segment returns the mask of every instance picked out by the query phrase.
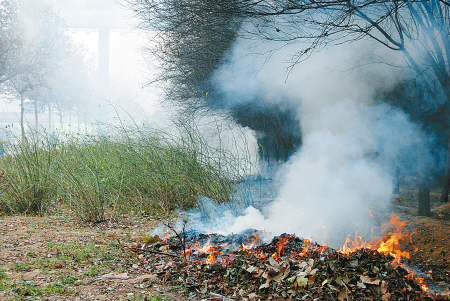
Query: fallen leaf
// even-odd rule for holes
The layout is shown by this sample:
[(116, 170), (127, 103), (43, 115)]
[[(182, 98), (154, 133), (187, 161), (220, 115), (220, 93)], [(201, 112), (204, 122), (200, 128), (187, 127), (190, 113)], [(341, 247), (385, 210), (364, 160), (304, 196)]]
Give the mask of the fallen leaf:
[(245, 269), (245, 270), (250, 273), (259, 273), (260, 271), (260, 269), (258, 267), (250, 266)]
[(384, 295), (386, 294), (387, 290), (387, 285), (386, 281), (382, 281), (381, 284), (381, 294)]
[(386, 294), (382, 296), (382, 301), (389, 301), (391, 298), (391, 294), (389, 293)]
[(304, 275), (298, 275), (296, 278), (296, 279), (298, 286), (302, 287), (306, 287), (308, 283), (308, 278)]
[(352, 260), (349, 264), (350, 267), (357, 267), (359, 263), (358, 260), (359, 259), (354, 259), (356, 260)]
[(366, 287), (363, 282), (357, 282), (357, 287), (365, 289), (363, 288), (367, 288)]
[(268, 259), (270, 265), (273, 266), (274, 266), (278, 265), (277, 261), (272, 257), (270, 255)]
[(290, 265), (287, 263), (286, 263), (281, 266), (279, 271), (275, 276), (271, 276), (267, 273), (266, 273), (264, 278), (265, 278), (269, 281), (274, 281), (278, 282), (284, 279), (289, 275), (290, 271)]
[(445, 289), (439, 294), (442, 296), (450, 296), (450, 291), (448, 285), (447, 285)]
[(345, 290), (340, 291), (337, 297), (340, 301), (344, 301), (349, 299), (347, 289), (343, 289)]

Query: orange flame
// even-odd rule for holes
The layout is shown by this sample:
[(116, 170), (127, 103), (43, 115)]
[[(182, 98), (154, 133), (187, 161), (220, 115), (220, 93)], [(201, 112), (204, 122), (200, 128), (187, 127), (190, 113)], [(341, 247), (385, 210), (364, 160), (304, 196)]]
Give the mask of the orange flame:
[(255, 247), (260, 241), (260, 240), (255, 231), (254, 230), (252, 239), (249, 245), (243, 244), (242, 245), (241, 250), (242, 250), (246, 251), (251, 249)]
[(401, 221), (399, 216), (392, 212), (389, 223), (382, 225), (382, 230), (383, 238), (369, 243), (356, 233), (353, 242), (348, 236), (345, 242), (338, 252), (347, 255), (359, 249), (369, 249), (376, 250), (380, 253), (386, 255), (391, 255), (396, 263), (400, 263), (402, 258), (410, 258), (409, 252), (401, 250), (400, 247), (401, 243), (408, 239), (412, 242), (411, 234), (404, 229), (409, 223), (405, 221)]
[(309, 237), (303, 240), (304, 245), (305, 246), (301, 247), (301, 251), (298, 255), (300, 256), (300, 258), (306, 257), (308, 256), (308, 252), (313, 253), (318, 253), (323, 254), (326, 249), (327, 251), (328, 247), (324, 242), (324, 245), (320, 246), (320, 245), (313, 246), (312, 243), (312, 239)]
[(285, 246), (288, 242), (288, 240), (294, 238), (291, 236), (286, 236), (282, 237), (279, 237), (279, 241), (277, 245), (276, 244), (277, 250), (277, 252), (273, 254), (272, 255), (273, 258), (278, 261), (281, 261), (281, 252)]
[(410, 259), (410, 254), (406, 251), (402, 251), (400, 248), (401, 243), (408, 239), (412, 244), (412, 239), (411, 234), (404, 229), (409, 223), (405, 221), (401, 221), (397, 214), (392, 213), (388, 224), (382, 226), (382, 234), (385, 234), (385, 237), (380, 241), (376, 242), (377, 247), (375, 247), (379, 253), (386, 255), (390, 255), (395, 258), (393, 262), (400, 263), (403, 257)]
[(173, 235), (167, 231), (168, 232), (163, 232), (166, 234), (164, 238), (161, 240), (166, 243), (168, 239)]

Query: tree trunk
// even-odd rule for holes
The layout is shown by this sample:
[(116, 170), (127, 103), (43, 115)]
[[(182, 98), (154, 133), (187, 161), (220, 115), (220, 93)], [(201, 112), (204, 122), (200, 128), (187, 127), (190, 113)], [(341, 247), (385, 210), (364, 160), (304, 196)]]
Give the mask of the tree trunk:
[(21, 133), (21, 137), (23, 144), (26, 140), (25, 132), (24, 121), (24, 93), (20, 93), (21, 101), (21, 114), (20, 119)]
[(59, 109), (60, 125), (60, 133), (63, 133), (63, 119), (62, 108)]
[(68, 111), (69, 117), (69, 124), (68, 122), (69, 130), (69, 134), (71, 134), (72, 130), (71, 132), (72, 124), (72, 115), (70, 110)]
[(450, 136), (449, 139), (447, 147), (447, 153), (446, 164), (444, 180), (443, 185), (442, 192), (441, 196), (440, 201), (444, 203), (449, 201), (450, 181)]
[(35, 129), (37, 132), (38, 128), (38, 109), (37, 102), (35, 99), (34, 104), (35, 120)]
[(427, 162), (426, 158), (427, 156), (425, 148), (422, 141), (420, 141), (418, 137), (417, 147), (418, 163), (418, 190), (419, 188), (418, 197), (418, 216), (431, 216), (431, 210), (430, 212), (431, 207), (430, 202), (430, 193), (428, 177), (427, 168)]
[(52, 117), (51, 119), (52, 116), (51, 111), (51, 104), (49, 104), (48, 107), (49, 112), (48, 119), (48, 130), (49, 134), (52, 134), (52, 130), (51, 125), (52, 127), (51, 121)]

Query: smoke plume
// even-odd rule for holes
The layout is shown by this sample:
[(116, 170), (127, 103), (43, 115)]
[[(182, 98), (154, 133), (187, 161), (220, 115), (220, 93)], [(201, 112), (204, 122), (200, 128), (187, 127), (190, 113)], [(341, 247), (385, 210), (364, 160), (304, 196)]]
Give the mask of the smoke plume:
[[(372, 209), (382, 212), (391, 199), (393, 191), (393, 169), (421, 142), (418, 127), (400, 110), (374, 100), (374, 91), (392, 89), (398, 80), (406, 76), (405, 69), (391, 65), (403, 66), (402, 58), (394, 52), (384, 53), (385, 49), (376, 49), (372, 43), (364, 42), (328, 47), (317, 53), (291, 70), (287, 60), (301, 44), (289, 45), (267, 56), (276, 44), (267, 43), (259, 44), (246, 40), (240, 40), (235, 46), (229, 57), (229, 61), (216, 72), (214, 80), (226, 97), (230, 107), (252, 99), (258, 99), (263, 103), (273, 104), (282, 99), (298, 103), (300, 108), (298, 114), (301, 124), (303, 145), (278, 171), (278, 196), (276, 200), (258, 209), (249, 206), (237, 217), (222, 209), (213, 216), (215, 232), (236, 233), (250, 228), (263, 229), (275, 235), (286, 232), (305, 237), (311, 236), (315, 241), (323, 242), (335, 247), (344, 242), (346, 236), (356, 234), (370, 234), (371, 229), (379, 225), (379, 220), (369, 217)], [(390, 63), (379, 63), (379, 57), (390, 57)]]

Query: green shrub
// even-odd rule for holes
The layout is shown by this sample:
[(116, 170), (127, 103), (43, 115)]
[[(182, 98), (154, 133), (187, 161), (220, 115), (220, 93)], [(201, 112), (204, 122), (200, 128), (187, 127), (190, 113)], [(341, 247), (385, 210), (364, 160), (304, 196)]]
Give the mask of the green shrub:
[(9, 213), (43, 214), (59, 203), (64, 203), (83, 221), (95, 223), (128, 212), (144, 212), (150, 214), (170, 214), (176, 209), (193, 208), (200, 194), (220, 202), (228, 201), (235, 186), (235, 181), (242, 177), (242, 166), (238, 166), (236, 158), (222, 149), (209, 146), (197, 130), (185, 128), (175, 135), (164, 131), (135, 126), (131, 128), (109, 128), (110, 135), (98, 138), (87, 135), (66, 136), (60, 139), (37, 133), (28, 136), (28, 142), (9, 143), (6, 148), (6, 153), (0, 161), (0, 173), (5, 172), (0, 179), (0, 209)]

